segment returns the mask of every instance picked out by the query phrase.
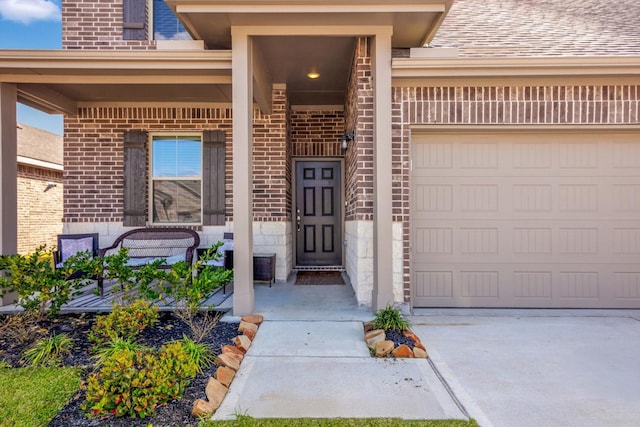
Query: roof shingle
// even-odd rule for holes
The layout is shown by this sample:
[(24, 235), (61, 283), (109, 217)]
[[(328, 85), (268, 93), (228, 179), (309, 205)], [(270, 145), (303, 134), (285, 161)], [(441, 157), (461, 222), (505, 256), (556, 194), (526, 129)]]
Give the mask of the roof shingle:
[(587, 56), (623, 56), (640, 55), (640, 0), (605, 1), (601, 0), (456, 0), (430, 46), (435, 47), (458, 47), (460, 57)]

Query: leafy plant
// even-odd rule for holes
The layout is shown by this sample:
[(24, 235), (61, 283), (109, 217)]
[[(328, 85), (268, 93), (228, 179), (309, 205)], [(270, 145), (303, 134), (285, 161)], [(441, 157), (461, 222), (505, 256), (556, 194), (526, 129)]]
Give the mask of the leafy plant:
[(376, 329), (393, 330), (400, 332), (408, 330), (410, 327), (410, 323), (401, 312), (399, 309), (389, 304), (386, 308), (378, 310), (375, 314), (374, 322), (374, 326)]
[(39, 340), (34, 346), (26, 351), (23, 358), (32, 366), (54, 366), (60, 364), (62, 358), (70, 353), (73, 346), (73, 339), (63, 333), (59, 334), (52, 334), (50, 337)]
[(96, 367), (99, 367), (104, 364), (106, 360), (110, 359), (113, 355), (125, 350), (133, 352), (149, 351), (149, 348), (134, 341), (132, 337), (126, 338), (115, 337), (103, 345), (96, 348), (94, 358), (96, 361)]
[(18, 297), (17, 304), (27, 312), (36, 314), (36, 320), (41, 320), (45, 314), (52, 316), (59, 313), (61, 306), (69, 301), (74, 292), (84, 286), (89, 279), (83, 276), (73, 277), (73, 273), (81, 266), (86, 266), (92, 263), (89, 251), (81, 252), (66, 260), (61, 268), (54, 268), (51, 252), (46, 250), (46, 246), (40, 246), (33, 253), (26, 255), (10, 255), (0, 256), (0, 269), (3, 273), (0, 277), (0, 297), (16, 291)]
[(7, 369), (12, 367), (8, 362), (4, 360), (0, 360), (0, 370), (3, 369)]
[(198, 368), (179, 341), (162, 346), (158, 352), (149, 349), (136, 351), (125, 349), (116, 352), (104, 362), (100, 371), (89, 376), (87, 383), (86, 401), (82, 405), (83, 410), (89, 410), (89, 416), (97, 416), (108, 415), (137, 417), (144, 418), (154, 413), (157, 406), (181, 397), (191, 378), (195, 377)]
[(219, 259), (218, 248), (224, 243), (218, 242), (203, 253), (193, 264), (189, 265), (184, 262), (179, 262), (171, 266), (170, 270), (165, 275), (162, 291), (163, 295), (175, 301), (176, 307), (174, 314), (181, 320), (188, 325), (196, 342), (200, 341), (212, 331), (219, 319), (220, 314), (211, 314), (207, 310), (203, 315), (197, 316), (202, 308), (203, 301), (216, 289), (230, 282), (233, 277), (233, 271), (221, 269), (207, 264), (207, 261)]
[(215, 358), (213, 353), (207, 345), (203, 343), (198, 343), (188, 337), (183, 335), (183, 339), (179, 342), (182, 344), (184, 351), (188, 354), (190, 359), (197, 367), (198, 373), (203, 373), (203, 368), (210, 366), (213, 362)]
[(143, 300), (137, 300), (132, 303), (127, 305), (114, 305), (111, 313), (107, 315), (97, 317), (91, 331), (88, 336), (89, 340), (98, 344), (119, 338), (125, 340), (134, 338), (147, 327), (152, 326), (158, 321), (158, 306), (147, 301)]

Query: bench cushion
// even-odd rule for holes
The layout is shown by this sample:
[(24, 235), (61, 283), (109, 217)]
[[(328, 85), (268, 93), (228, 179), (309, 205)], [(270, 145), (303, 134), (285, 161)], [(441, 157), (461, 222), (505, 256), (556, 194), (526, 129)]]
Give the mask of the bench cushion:
[(167, 265), (172, 265), (178, 263), (176, 262), (185, 261), (186, 254), (181, 254), (168, 257), (150, 257), (130, 258), (126, 265), (132, 267), (136, 267), (141, 266), (152, 263), (157, 260), (165, 260)]

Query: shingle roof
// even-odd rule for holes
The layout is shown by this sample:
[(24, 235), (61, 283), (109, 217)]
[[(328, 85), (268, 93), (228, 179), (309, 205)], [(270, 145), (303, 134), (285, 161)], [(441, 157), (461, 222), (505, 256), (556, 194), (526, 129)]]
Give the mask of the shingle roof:
[(461, 57), (548, 56), (615, 56), (640, 55), (640, 0), (456, 0), (430, 46), (435, 47), (457, 47)]
[(19, 123), (17, 131), (17, 155), (60, 165), (63, 165), (63, 137), (44, 130)]

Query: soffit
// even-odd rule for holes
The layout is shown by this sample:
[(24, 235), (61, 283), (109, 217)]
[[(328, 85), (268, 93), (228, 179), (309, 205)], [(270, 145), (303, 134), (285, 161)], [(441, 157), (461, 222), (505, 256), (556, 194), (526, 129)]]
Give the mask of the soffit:
[(209, 49), (231, 49), (231, 26), (256, 26), (271, 27), (304, 26), (308, 27), (370, 25), (393, 25), (392, 47), (420, 47), (430, 41), (451, 5), (452, 0), (327, 0), (311, 2), (307, 0), (249, 0), (165, 0), (195, 39), (203, 40)]
[(89, 52), (14, 50), (0, 51), (0, 82), (16, 83), (19, 101), (47, 112), (74, 114), (79, 102), (186, 102), (231, 103), (231, 53), (215, 51), (189, 52), (160, 52), (156, 51), (134, 52), (93, 51)]
[[(171, 7), (194, 39), (203, 41), (209, 49), (232, 49), (231, 27), (252, 27), (248, 32), (254, 39), (255, 52), (261, 56), (261, 67), (272, 83), (286, 83), (290, 105), (343, 105), (352, 64), (356, 36), (371, 36), (371, 29), (383, 26), (393, 28), (392, 47), (408, 47), (421, 46), (431, 40), (451, 5), (452, 0), (327, 0), (311, 2), (307, 0), (166, 0), (167, 4)], [(312, 70), (321, 74), (319, 79), (307, 79), (306, 74)]]

